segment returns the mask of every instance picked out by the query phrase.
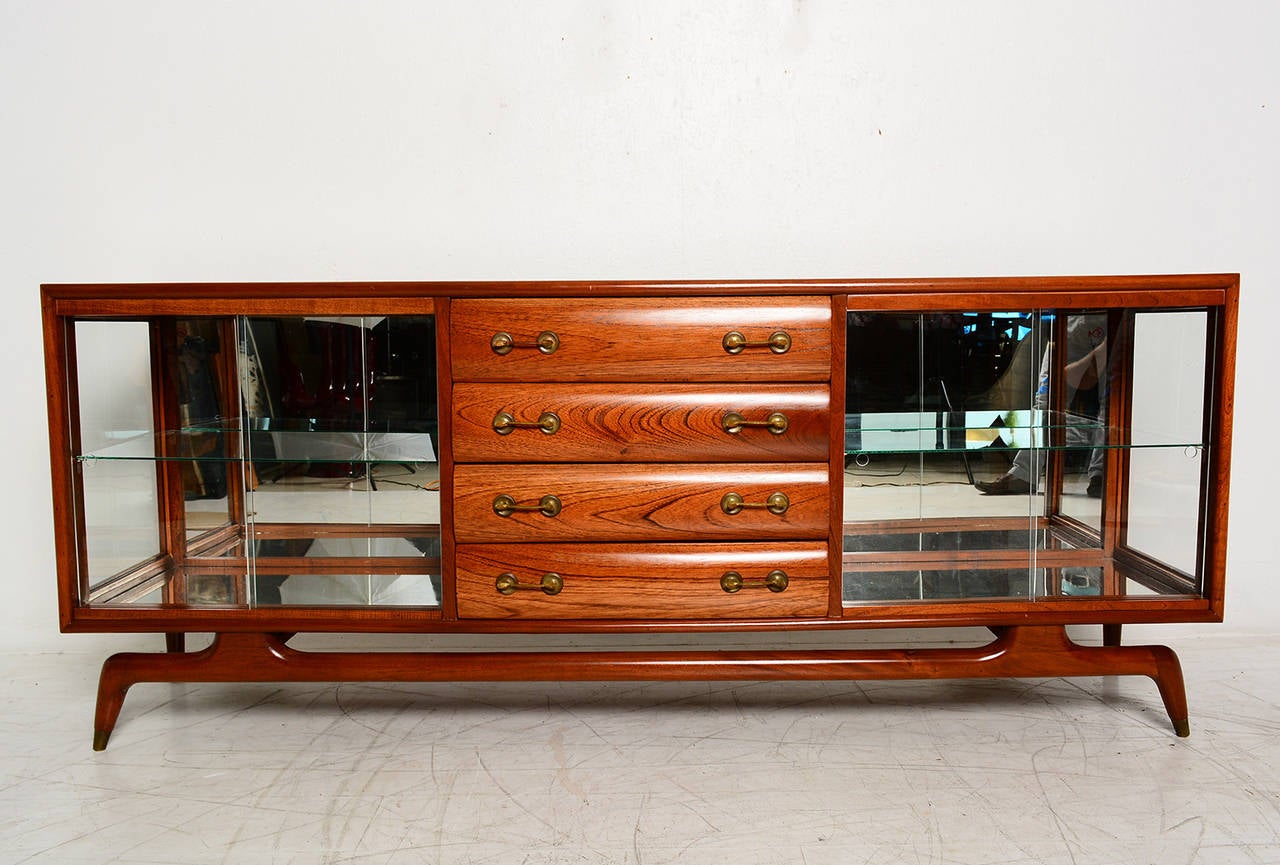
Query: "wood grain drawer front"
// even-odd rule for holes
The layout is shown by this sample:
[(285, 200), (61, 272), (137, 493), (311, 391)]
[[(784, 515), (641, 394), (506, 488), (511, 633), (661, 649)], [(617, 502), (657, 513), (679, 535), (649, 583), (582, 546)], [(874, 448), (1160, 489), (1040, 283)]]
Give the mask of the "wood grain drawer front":
[[(733, 464), (502, 465), (486, 464), (456, 466), (454, 476), (454, 532), (458, 542), (521, 542), (575, 540), (684, 540), (730, 538), (771, 539), (826, 538), (829, 518), (828, 467), (826, 463), (786, 464)], [(725, 496), (740, 496), (741, 510), (726, 502)]]
[[(459, 545), (456, 556), (458, 609), (460, 618), (587, 619), (680, 619), (824, 616), (828, 607), (828, 563), (825, 543), (782, 543), (736, 544), (589, 544)], [(743, 587), (735, 591), (726, 591), (723, 584), (734, 585), (725, 574), (740, 576)], [(774, 572), (782, 572), (785, 588), (773, 591), (763, 583), (771, 572), (774, 590), (783, 584)], [(538, 588), (514, 589), (513, 584)]]
[[(826, 297), (755, 298), (507, 299), (459, 299), (451, 302), (451, 356), (454, 380), (463, 381), (740, 381), (746, 378), (787, 381), (827, 381), (831, 374), (831, 300)], [(738, 349), (737, 337), (747, 344)]]
[[(757, 386), (544, 384), (524, 386), (488, 383), (458, 383), (453, 389), (453, 457), (460, 462), (541, 462), (780, 461), (799, 462), (827, 460), (829, 434), (829, 393), (826, 386), (783, 384)], [(559, 421), (553, 435), (536, 428), (507, 428), (508, 419), (530, 423), (550, 413)]]

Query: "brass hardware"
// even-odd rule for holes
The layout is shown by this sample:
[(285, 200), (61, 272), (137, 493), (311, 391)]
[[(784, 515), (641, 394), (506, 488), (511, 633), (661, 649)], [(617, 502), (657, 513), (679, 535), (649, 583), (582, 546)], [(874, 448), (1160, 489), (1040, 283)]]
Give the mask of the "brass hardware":
[(781, 515), (787, 511), (790, 503), (788, 498), (783, 492), (775, 492), (769, 495), (764, 502), (746, 502), (742, 496), (735, 492), (725, 493), (721, 500), (720, 506), (723, 512), (728, 515), (735, 515), (746, 509), (766, 509), (774, 514)]
[(560, 344), (558, 336), (554, 332), (544, 331), (538, 334), (534, 342), (530, 343), (517, 343), (510, 333), (504, 332), (496, 332), (491, 339), (491, 347), (494, 353), (500, 355), (506, 355), (514, 349), (534, 348), (544, 355), (550, 355), (558, 349)]
[(725, 334), (722, 343), (726, 352), (730, 354), (738, 354), (748, 348), (769, 348), (774, 354), (784, 354), (791, 348), (791, 338), (785, 331), (778, 331), (771, 334), (767, 340), (762, 342), (750, 342), (741, 332), (731, 331)]
[(779, 435), (783, 433), (788, 429), (789, 421), (785, 414), (778, 412), (772, 412), (765, 420), (747, 420), (740, 412), (728, 412), (722, 419), (722, 427), (729, 434), (738, 434), (746, 427), (764, 427), (772, 434)]
[(509, 571), (498, 576), (495, 582), (496, 591), (504, 595), (511, 595), (520, 590), (541, 591), (547, 595), (552, 596), (559, 594), (563, 590), (564, 582), (562, 577), (555, 573), (545, 573), (538, 584), (521, 584), (517, 576)]
[(517, 429), (539, 429), (547, 435), (553, 435), (561, 429), (561, 419), (553, 412), (546, 411), (540, 414), (536, 422), (518, 422), (512, 414), (506, 411), (501, 411), (495, 417), (492, 423), (493, 429), (500, 435), (506, 435)]
[(548, 518), (557, 516), (562, 511), (562, 501), (554, 495), (545, 495), (540, 498), (537, 504), (527, 505), (519, 505), (510, 495), (500, 494), (493, 500), (493, 510), (500, 517), (508, 517), (517, 512), (539, 512)]
[(789, 584), (788, 574), (779, 569), (774, 569), (767, 574), (762, 581), (747, 581), (738, 572), (729, 571), (722, 575), (720, 582), (721, 588), (727, 593), (735, 593), (743, 589), (767, 588), (770, 592), (779, 593), (785, 591)]

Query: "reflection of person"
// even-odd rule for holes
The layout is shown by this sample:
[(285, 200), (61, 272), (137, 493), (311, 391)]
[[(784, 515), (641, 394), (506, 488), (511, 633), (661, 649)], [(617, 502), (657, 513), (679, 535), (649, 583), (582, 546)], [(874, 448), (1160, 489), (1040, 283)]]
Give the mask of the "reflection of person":
[[(1101, 498), (1105, 461), (1105, 449), (1100, 447), (1106, 413), (1107, 389), (1106, 356), (1106, 319), (1104, 314), (1076, 315), (1068, 316), (1067, 333), (1067, 363), (1065, 367), (1066, 405), (1071, 406), (1086, 396), (1096, 395), (1097, 409), (1086, 419), (1073, 414), (1053, 422), (1066, 423), (1066, 439), (1069, 446), (1090, 445), (1087, 495), (1094, 498)], [(975, 487), (985, 495), (1019, 495), (1033, 491), (1044, 468), (1043, 449), (1019, 449), (1007, 473), (992, 481), (975, 483)], [(1048, 409), (1052, 343), (1044, 353), (1033, 407), (1038, 410)]]

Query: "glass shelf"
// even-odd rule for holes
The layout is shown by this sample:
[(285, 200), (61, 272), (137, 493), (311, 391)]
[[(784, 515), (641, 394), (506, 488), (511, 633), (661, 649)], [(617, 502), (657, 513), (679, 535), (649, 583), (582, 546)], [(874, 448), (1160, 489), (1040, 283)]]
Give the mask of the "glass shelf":
[[(146, 431), (117, 431), (106, 434), (107, 444), (76, 457), (79, 461), (120, 460), (202, 462), (239, 462), (398, 463), (408, 464), (436, 462), (437, 458), (434, 443), (436, 431), (394, 432), (325, 431), (297, 429), (250, 430), (244, 441), (244, 454), (238, 454), (243, 432), (232, 428), (200, 427), (165, 432), (158, 436)], [(157, 454), (157, 439), (163, 442), (162, 454)]]
[(1198, 437), (1171, 435), (1141, 429), (1115, 430), (1102, 420), (1078, 415), (1029, 410), (1010, 411), (940, 412), (882, 412), (845, 415), (845, 449), (846, 456), (916, 453), (938, 453), (973, 454), (988, 449), (1011, 451), (1026, 448), (1073, 451), (1094, 449), (1165, 448), (1202, 449), (1205, 445)]

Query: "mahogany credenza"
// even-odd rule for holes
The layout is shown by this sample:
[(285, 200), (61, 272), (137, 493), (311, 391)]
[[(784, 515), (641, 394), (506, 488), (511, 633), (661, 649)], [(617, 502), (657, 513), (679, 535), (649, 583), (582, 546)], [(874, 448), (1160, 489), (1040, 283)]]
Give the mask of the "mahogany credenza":
[[(1120, 645), (1123, 623), (1220, 621), (1222, 613), (1238, 275), (1204, 275), (876, 280), (44, 285), (42, 297), (61, 627), (66, 631), (165, 633), (167, 652), (115, 654), (102, 669), (93, 746), (103, 749), (134, 682), (791, 679), (856, 679), (1144, 675), (1154, 679), (1178, 735), (1189, 731), (1178, 657), (1166, 647)], [(373, 652), (301, 651), (287, 644), (299, 632), (475, 634), (644, 632), (653, 649)], [(994, 641), (978, 648), (876, 649), (676, 650), (662, 635), (931, 626), (989, 627)], [(1102, 625), (1102, 646), (1074, 643), (1066, 625)], [(213, 633), (209, 648), (185, 652), (185, 633)]]

